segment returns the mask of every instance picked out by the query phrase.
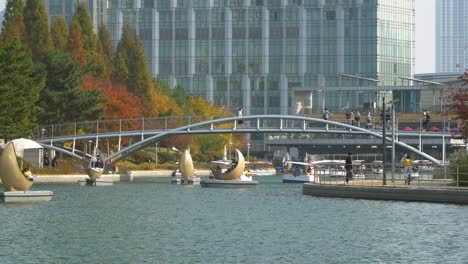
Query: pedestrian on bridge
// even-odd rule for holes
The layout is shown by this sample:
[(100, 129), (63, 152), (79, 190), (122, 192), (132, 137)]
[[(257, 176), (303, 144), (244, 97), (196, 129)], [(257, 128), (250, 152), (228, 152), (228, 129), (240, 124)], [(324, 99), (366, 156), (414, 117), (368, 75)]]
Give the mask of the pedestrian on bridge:
[(358, 127), (360, 127), (360, 119), (361, 115), (359, 111), (360, 110), (356, 110), (356, 112), (354, 116), (354, 120), (355, 120), (357, 128)]
[(366, 129), (372, 130), (372, 118), (371, 113), (369, 110), (366, 115)]
[[(239, 108), (236, 114), (236, 117), (242, 117), (243, 115), (243, 109), (241, 108)], [(243, 127), (243, 120), (238, 120), (237, 123), (238, 127)]]
[[(325, 120), (328, 120), (330, 115), (333, 113), (329, 112), (327, 108), (324, 108), (324, 110), (322, 114), (322, 118)], [(325, 123), (325, 127), (327, 131), (328, 129), (328, 123)]]

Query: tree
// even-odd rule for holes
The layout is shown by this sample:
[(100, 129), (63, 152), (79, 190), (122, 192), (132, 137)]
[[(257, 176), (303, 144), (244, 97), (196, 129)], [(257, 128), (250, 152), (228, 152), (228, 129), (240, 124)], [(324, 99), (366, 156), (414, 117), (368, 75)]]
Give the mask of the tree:
[(131, 49), (131, 54), (128, 66), (129, 71), (129, 75), (127, 87), (131, 92), (140, 97), (144, 97), (148, 94), (150, 90), (154, 89), (152, 78), (147, 65), (147, 61), (142, 43), (137, 37), (134, 41), (133, 49)]
[(70, 25), (70, 29), (68, 38), (68, 42), (67, 51), (72, 55), (75, 60), (79, 62), (82, 67), (84, 68), (87, 62), (82, 40), (81, 35), (81, 29), (80, 27), (77, 19), (73, 18), (71, 23)]
[(104, 56), (102, 53), (101, 47), (97, 35), (94, 33), (92, 21), (88, 11), (88, 7), (86, 3), (81, 3), (76, 6), (76, 11), (72, 19), (78, 21), (81, 31), (81, 35), (83, 46), (86, 56), (86, 61), (90, 66), (88, 69), (91, 73), (97, 76), (102, 74), (104, 69)]
[[(463, 136), (465, 140), (468, 140), (468, 89), (464, 88), (460, 89), (450, 89), (448, 99), (449, 105), (454, 113), (456, 118), (460, 120), (459, 133)], [(463, 86), (468, 85), (468, 72), (466, 72), (457, 79), (461, 80), (463, 82)]]
[(139, 98), (128, 92), (128, 90), (123, 85), (119, 84), (108, 84), (104, 89), (104, 95), (107, 99), (105, 106), (104, 118), (109, 119), (132, 118), (141, 117), (140, 100)]
[(20, 137), (28, 137), (31, 133), (32, 129), (37, 126), (37, 116), (40, 111), (38, 106), (39, 94), (44, 85), (45, 77), (45, 73), (35, 66), (31, 58), (31, 54), (27, 48), (20, 43), (18, 38), (9, 43), (0, 44), (0, 133), (4, 139), (10, 139)]
[(103, 102), (105, 101), (101, 96), (102, 91), (90, 86), (86, 89), (78, 89), (82, 84), (83, 71), (82, 73), (79, 63), (75, 61), (71, 55), (55, 49), (50, 49), (45, 54), (43, 62), (45, 66), (48, 76), (45, 89), (41, 92), (41, 105), (45, 111), (41, 116), (42, 123), (58, 123), (91, 120), (95, 120), (101, 117), (103, 112)]
[(98, 33), (99, 39), (103, 53), (105, 66), (105, 74), (107, 77), (111, 74), (113, 67), (114, 51), (111, 39), (110, 34), (105, 25), (101, 25), (99, 28)]
[(68, 31), (66, 23), (63, 17), (56, 17), (53, 22), (51, 26), (51, 37), (53, 42), (53, 46), (57, 49), (62, 51), (66, 51), (67, 50), (68, 38)]
[(131, 51), (134, 45), (134, 41), (131, 32), (130, 27), (128, 23), (124, 23), (122, 30), (122, 34), (121, 38), (118, 43), (115, 55), (114, 62), (114, 66), (112, 74), (112, 82), (121, 82), (127, 84), (129, 79), (129, 69), (128, 67), (131, 56)]
[(12, 40), (17, 39), (21, 41), (21, 43), (25, 43), (24, 35), (25, 33), (25, 27), (23, 19), (23, 11), (24, 5), (22, 0), (8, 0), (4, 16), (4, 19), (2, 23), (2, 28), (0, 38), (0, 42), (4, 43), (14, 41)]
[(174, 100), (163, 94), (153, 89), (148, 92), (147, 96), (141, 98), (143, 108), (143, 112), (144, 116), (152, 117), (163, 116), (180, 116), (184, 113), (175, 102)]
[(33, 60), (37, 61), (41, 59), (44, 53), (48, 48), (52, 47), (52, 42), (49, 30), (47, 14), (45, 8), (40, 0), (27, 0), (24, 10), (24, 23), (26, 28), (25, 32), (26, 42), (30, 49), (31, 49)]

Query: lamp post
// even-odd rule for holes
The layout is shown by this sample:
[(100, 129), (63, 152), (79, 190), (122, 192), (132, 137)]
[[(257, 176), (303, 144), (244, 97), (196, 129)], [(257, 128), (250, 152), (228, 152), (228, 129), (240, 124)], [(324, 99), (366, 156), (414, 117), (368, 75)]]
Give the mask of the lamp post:
[(155, 164), (157, 167), (158, 163), (158, 146), (159, 142), (156, 142), (155, 145)]
[(250, 148), (251, 146), (249, 142), (247, 144), (247, 161), (249, 161), (249, 154)]
[(383, 139), (382, 144), (382, 148), (383, 148), (382, 153), (382, 157), (383, 175), (382, 184), (385, 185), (386, 185), (386, 172), (385, 168), (386, 162), (386, 124), (385, 97), (385, 93), (383, 96), (382, 108), (381, 113), (382, 117), (382, 139)]
[(230, 140), (229, 143), (229, 160), (231, 160), (231, 152), (232, 144), (233, 144)]
[(91, 149), (92, 149), (92, 145), (93, 141), (92, 140), (88, 140), (88, 154), (92, 154)]

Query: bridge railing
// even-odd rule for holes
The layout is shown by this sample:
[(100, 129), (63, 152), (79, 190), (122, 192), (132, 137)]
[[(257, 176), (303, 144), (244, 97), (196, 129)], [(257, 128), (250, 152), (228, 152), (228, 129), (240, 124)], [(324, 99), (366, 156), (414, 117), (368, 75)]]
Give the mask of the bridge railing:
[[(181, 126), (228, 117), (229, 116), (171, 116), (169, 117), (133, 118), (124, 119), (102, 120), (79, 122), (47, 125), (39, 127), (33, 134), (33, 138), (37, 139), (44, 138), (71, 137), (81, 135), (90, 135), (104, 133), (113, 133), (117, 134), (127, 132), (142, 133), (146, 131), (161, 131), (173, 129)], [(403, 118), (397, 117), (395, 120), (396, 130), (400, 131), (427, 132), (448, 132), (456, 134), (459, 126), (459, 121), (446, 118), (434, 118), (426, 125), (421, 118)], [(272, 128), (276, 127), (293, 128), (320, 128), (325, 126), (321, 123), (317, 122), (305, 122), (301, 120), (281, 119), (264, 119), (252, 120), (245, 116), (245, 122), (241, 125), (236, 122), (227, 122), (224, 124), (217, 124), (216, 127), (225, 126), (249, 128)], [(378, 130), (382, 129), (380, 117), (372, 119), (372, 130)], [(333, 115), (329, 120), (347, 124), (347, 120), (342, 116)], [(365, 118), (361, 117), (360, 127), (365, 129), (366, 125)], [(390, 129), (393, 122), (389, 120), (387, 128)], [(305, 116), (320, 119), (320, 116)], [(358, 122), (353, 122), (354, 127), (358, 125)], [(330, 125), (330, 129), (336, 128)]]
[[(448, 188), (468, 187), (468, 165), (439, 166), (433, 165), (420, 165), (411, 170), (411, 178), (408, 177), (408, 173), (402, 168), (398, 164), (392, 173), (391, 163), (386, 165), (385, 184), (391, 186), (400, 186), (405, 185), (423, 187)], [(381, 186), (383, 183), (383, 174), (381, 170), (382, 166), (378, 167), (373, 163), (364, 163), (361, 168), (353, 165), (353, 178), (347, 184), (354, 185)], [(346, 184), (344, 168), (339, 168), (331, 172), (323, 170), (314, 171), (320, 180), (320, 184), (330, 185), (331, 184)]]
[(121, 119), (103, 120), (76, 122), (72, 122), (59, 124), (55, 124), (39, 126), (37, 130), (33, 132), (33, 138), (48, 138), (72, 136), (87, 134), (94, 134), (114, 132), (115, 133), (145, 131), (170, 130), (185, 125), (226, 117), (228, 116), (169, 116), (167, 117), (145, 117)]

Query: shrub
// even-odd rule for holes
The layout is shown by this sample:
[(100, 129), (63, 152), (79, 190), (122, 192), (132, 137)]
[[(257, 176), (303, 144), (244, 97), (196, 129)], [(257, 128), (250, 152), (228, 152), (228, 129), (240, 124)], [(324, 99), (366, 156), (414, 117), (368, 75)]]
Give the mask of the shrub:
[(460, 149), (450, 155), (450, 173), (453, 179), (456, 181), (458, 180), (458, 185), (461, 186), (468, 186), (468, 152), (464, 149)]

